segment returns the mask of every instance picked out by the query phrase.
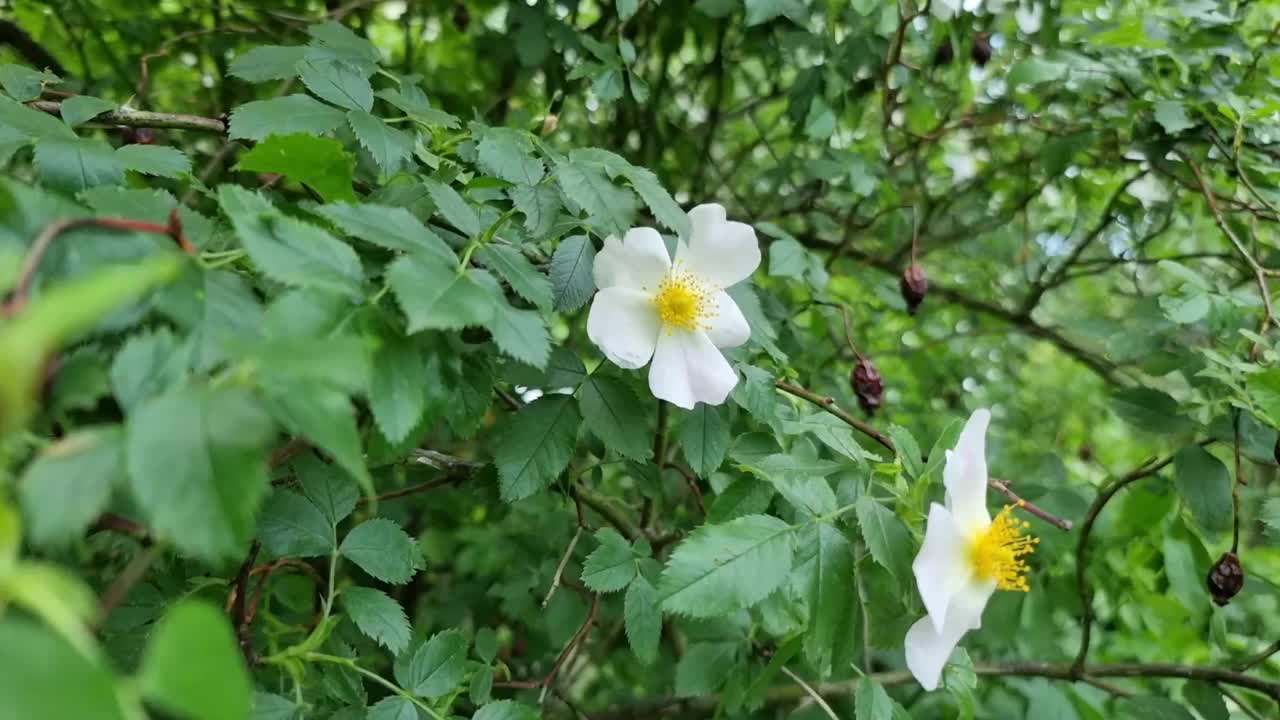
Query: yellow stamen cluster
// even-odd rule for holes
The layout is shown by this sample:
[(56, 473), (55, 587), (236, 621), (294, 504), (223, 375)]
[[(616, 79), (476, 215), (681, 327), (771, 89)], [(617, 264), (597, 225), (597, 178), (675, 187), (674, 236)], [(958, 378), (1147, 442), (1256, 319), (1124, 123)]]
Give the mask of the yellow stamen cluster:
[(1029, 590), (1027, 579), (1028, 566), (1022, 558), (1033, 552), (1040, 539), (1024, 534), (1030, 523), (1012, 517), (1013, 505), (1007, 505), (993, 520), (988, 528), (974, 537), (969, 548), (969, 558), (976, 574), (980, 577), (995, 581), (999, 589), (1025, 592)]
[(709, 329), (709, 325), (706, 321), (715, 315), (712, 305), (712, 291), (692, 274), (673, 268), (664, 278), (659, 285), (652, 301), (663, 324), (668, 328), (679, 328), (684, 330)]

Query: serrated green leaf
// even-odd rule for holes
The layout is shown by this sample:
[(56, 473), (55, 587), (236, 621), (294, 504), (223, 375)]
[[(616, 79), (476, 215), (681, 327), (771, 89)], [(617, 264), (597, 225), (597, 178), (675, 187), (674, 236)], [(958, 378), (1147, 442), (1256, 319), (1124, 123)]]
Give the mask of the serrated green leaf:
[(606, 447), (630, 459), (643, 461), (653, 457), (648, 436), (643, 432), (648, 424), (643, 404), (629, 385), (616, 378), (593, 374), (584, 381), (579, 396), (580, 407), (588, 430), (602, 441)]
[(384, 518), (373, 518), (358, 525), (345, 536), (339, 548), (340, 553), (374, 578), (393, 584), (406, 584), (416, 572), (418, 553), (416, 543), (394, 522)]
[(379, 429), (389, 442), (398, 443), (403, 440), (418, 423), (426, 409), (426, 387), (429, 380), (424, 354), (410, 339), (397, 336), (384, 339), (373, 359), (373, 372), (369, 395), (369, 404)]
[(358, 35), (350, 28), (335, 20), (327, 20), (307, 27), (307, 32), (323, 49), (334, 56), (342, 58), (362, 67), (370, 68), (369, 73), (372, 73), (372, 69), (381, 59), (381, 54), (376, 46), (369, 40)]
[(461, 681), (465, 673), (465, 662), (467, 651), (467, 641), (458, 630), (448, 630), (436, 634), (415, 653), (411, 662), (409, 672), (409, 679), (406, 684), (415, 694), (430, 698), (440, 697), (452, 691)]
[(336, 462), (353, 477), (368, 494), (372, 494), (372, 480), (364, 460), (354, 409), (346, 393), (327, 385), (279, 381), (265, 389), (273, 415), (293, 434), (301, 436), (333, 457)]
[(539, 369), (545, 367), (551, 350), (550, 337), (542, 317), (536, 311), (515, 309), (504, 303), (495, 302), (496, 310), (488, 325), (495, 343), (502, 353), (514, 359)]
[(389, 695), (367, 709), (367, 714), (364, 715), (365, 720), (419, 720), (419, 714), (418, 709), (410, 699), (396, 695)]
[(816, 529), (816, 542), (814, 546), (814, 566), (811, 583), (808, 588), (809, 626), (805, 636), (804, 650), (806, 655), (824, 678), (830, 669), (835, 646), (840, 642), (839, 634), (854, 606), (854, 558), (852, 546), (839, 529), (827, 523), (818, 523)]
[(789, 238), (776, 240), (769, 245), (768, 262), (768, 276), (785, 277), (802, 280), (808, 266), (808, 253), (796, 240)]
[(650, 665), (657, 659), (662, 627), (662, 620), (658, 593), (655, 587), (642, 575), (637, 575), (629, 587), (624, 600), (624, 627), (631, 649), (642, 663)]
[(455, 268), (444, 264), (434, 257), (415, 254), (401, 257), (388, 267), (386, 277), (408, 322), (408, 333), (415, 333), (429, 329), (460, 329), (467, 326), (489, 326), (498, 310), (498, 299), (483, 282), (487, 279), (483, 271), (471, 269), (459, 274)]
[(486, 663), (491, 663), (497, 655), (498, 649), (498, 640), (497, 635), (492, 628), (485, 627), (478, 630), (474, 636), (473, 643), (476, 656)]
[(279, 213), (258, 194), (236, 186), (224, 185), (219, 188), (218, 199), (250, 257), (262, 272), (283, 283), (300, 287), (311, 287), (335, 291), (358, 298), (364, 274), (359, 260), (352, 248), (319, 228)]
[(636, 559), (629, 542), (614, 528), (603, 528), (594, 535), (599, 546), (585, 560), (581, 575), (582, 582), (589, 588), (597, 592), (615, 592), (628, 586), (637, 575)]
[(357, 204), (337, 203), (317, 207), (317, 212), (334, 223), (346, 233), (370, 243), (392, 250), (410, 253), (422, 252), (454, 267), (459, 261), (453, 250), (436, 234), (404, 208), (365, 203)]
[(30, 139), (59, 138), (66, 140), (76, 139), (76, 135), (67, 124), (48, 114), (9, 99), (0, 97), (0, 125), (11, 129)]
[(124, 432), (122, 428), (113, 426), (80, 430), (47, 447), (25, 470), (19, 482), (19, 495), (28, 537), (39, 547), (63, 547), (82, 536), (92, 522), (106, 507), (114, 488), (125, 484)]
[(76, 95), (62, 101), (61, 105), (60, 114), (64, 122), (70, 127), (75, 127), (86, 122), (103, 113), (117, 108), (115, 104), (99, 98), (87, 95)]
[(373, 107), (373, 90), (366, 75), (351, 63), (342, 60), (307, 57), (296, 64), (298, 75), (308, 90), (320, 98), (335, 105), (351, 110), (368, 111)]
[(471, 680), (468, 693), (469, 698), (473, 704), (478, 705), (488, 702), (491, 698), (493, 682), (493, 670), (487, 666), (476, 670)]
[(556, 179), (566, 198), (586, 211), (591, 221), (607, 231), (621, 235), (630, 225), (635, 209), (634, 195), (629, 191), (616, 185), (596, 166), (584, 162), (558, 161), (556, 167)]
[(273, 80), (287, 80), (297, 76), (297, 65), (304, 57), (307, 48), (303, 46), (259, 46), (251, 49), (245, 53), (234, 58), (228, 66), (228, 74), (249, 82), (257, 83)]
[(43, 183), (56, 189), (73, 193), (99, 185), (122, 183), (124, 178), (124, 166), (111, 146), (101, 140), (93, 138), (76, 138), (44, 137), (37, 142), (34, 153), (34, 163)]
[(342, 144), (335, 140), (302, 133), (285, 135), (272, 135), (239, 157), (238, 170), (280, 174), (307, 185), (327, 201), (340, 200), (355, 201), (355, 195), (352, 188), (355, 159), (344, 150)]
[(476, 259), (496, 272), (509, 283), (515, 292), (541, 309), (550, 310), (553, 304), (553, 293), (550, 280), (530, 263), (519, 249), (510, 245), (490, 244), (480, 249), (476, 254)]
[(595, 247), (586, 235), (569, 236), (561, 241), (552, 257), (549, 273), (553, 289), (554, 304), (556, 309), (563, 312), (573, 310), (583, 305), (591, 296), (595, 289), (593, 274)]
[(706, 618), (726, 615), (755, 605), (786, 581), (792, 566), (792, 527), (779, 519), (763, 515), (749, 515), (718, 525), (705, 525), (697, 529), (674, 549), (663, 572), (658, 586), (662, 607), (669, 612), (697, 618)]
[(1230, 527), (1233, 515), (1232, 480), (1229, 471), (1223, 463), (1200, 446), (1193, 444), (1185, 447), (1177, 453), (1174, 459), (1174, 472), (1175, 482), (1185, 504), (1190, 510), (1200, 528), (1208, 535), (1224, 531)]
[(478, 236), (481, 232), (481, 224), (475, 209), (455, 190), (449, 186), (434, 180), (425, 179), (424, 183), (431, 197), (437, 208), (437, 212), (448, 222), (464, 234), (470, 237)]
[(739, 517), (764, 513), (772, 502), (775, 492), (772, 485), (749, 476), (745, 476), (736, 480), (718, 495), (708, 511), (707, 522), (711, 524), (720, 524)]
[(894, 712), (894, 703), (882, 686), (874, 680), (868, 677), (864, 677), (859, 681), (855, 695), (855, 713), (858, 720), (891, 720)]
[(1183, 103), (1177, 100), (1162, 100), (1156, 102), (1154, 107), (1156, 120), (1168, 134), (1175, 135), (1183, 130), (1193, 127), (1194, 123), (1187, 116)]
[(401, 605), (380, 590), (363, 587), (352, 587), (343, 591), (340, 597), (344, 608), (361, 632), (385, 647), (394, 655), (398, 655), (408, 646), (410, 639), (410, 627), (409, 622)]
[(6, 63), (0, 65), (0, 84), (9, 95), (19, 102), (28, 102), (39, 98), (46, 84), (55, 84), (59, 82), (58, 76), (50, 72), (34, 69), (21, 65)]
[(857, 500), (855, 510), (863, 537), (873, 558), (900, 582), (907, 582), (910, 576), (910, 559), (913, 548), (910, 534), (905, 526), (892, 511), (869, 497), (863, 496)]
[(336, 541), (333, 526), (321, 511), (307, 497), (289, 490), (277, 490), (265, 502), (259, 518), (257, 536), (267, 550), (278, 557), (312, 557), (328, 555), (334, 548)]
[(675, 670), (675, 696), (680, 697), (695, 697), (715, 693), (725, 684), (733, 670), (738, 656), (738, 643), (730, 641), (694, 642), (677, 663)]
[(477, 711), (472, 720), (538, 720), (540, 715), (537, 710), (510, 700), (502, 700), (484, 705)]
[(525, 406), (505, 420), (499, 433), (494, 436), (498, 439), (495, 455), (502, 498), (509, 503), (535, 494), (549, 485), (566, 467), (572, 454), (581, 420), (574, 399), (568, 396), (555, 394), (544, 396)]
[(907, 429), (897, 425), (892, 425), (887, 429), (897, 451), (897, 455), (910, 479), (914, 480), (920, 478), (924, 471), (924, 463), (919, 446), (914, 437)]
[(1206, 720), (1229, 720), (1230, 714), (1222, 694), (1217, 687), (1207, 682), (1196, 680), (1192, 680), (1184, 684), (1182, 690), (1182, 697)]
[(259, 371), (265, 384), (270, 384), (277, 380), (288, 383), (302, 383), (315, 382), (334, 387), (351, 394), (364, 394), (369, 388), (371, 372), (369, 349), (365, 340), (359, 337), (336, 335), (331, 332), (325, 337), (290, 336), (232, 345), (242, 360), (252, 363)]
[(508, 190), (509, 197), (517, 210), (525, 216), (524, 226), (534, 238), (540, 238), (550, 233), (562, 205), (558, 191), (550, 183), (542, 183), (536, 186), (518, 185)]
[(146, 514), (148, 527), (184, 552), (211, 560), (240, 556), (252, 535), (254, 514), (267, 485), (264, 459), (266, 445), (272, 439), (274, 429), (270, 419), (247, 392), (232, 387), (212, 388), (197, 386), (170, 391), (139, 406), (128, 418), (126, 458), (132, 495)]
[(325, 517), (328, 523), (335, 526), (353, 511), (359, 499), (359, 491), (354, 481), (340, 469), (322, 462), (313, 454), (308, 453), (293, 462), (293, 470), (299, 481), (303, 493), (320, 511)]
[(142, 694), (151, 702), (167, 711), (197, 720), (242, 720), (250, 711), (251, 683), (226, 613), (204, 601), (186, 599), (170, 608), (150, 637), (139, 678)]
[(729, 424), (717, 407), (703, 403), (688, 413), (677, 435), (677, 441), (686, 459), (695, 473), (700, 477), (707, 478), (720, 467), (727, 453), (731, 439)]
[(480, 134), (480, 140), (477, 146), (478, 162), (483, 169), (493, 175), (514, 184), (535, 185), (542, 179), (545, 173), (545, 168), (541, 160), (533, 156), (533, 145), (526, 133), (507, 128), (485, 128)]
[(190, 159), (181, 151), (172, 147), (152, 145), (130, 144), (116, 149), (116, 158), (125, 169), (148, 175), (170, 178), (178, 178), (190, 173), (191, 167)]
[(381, 119), (367, 112), (352, 110), (347, 113), (348, 122), (361, 146), (368, 151), (385, 175), (394, 175), (402, 168), (413, 152), (413, 136), (390, 125)]
[(346, 116), (342, 111), (302, 94), (294, 94), (277, 98), (246, 103), (234, 109), (230, 117), (229, 137), (233, 139), (264, 140), (271, 135), (288, 135), (298, 133), (317, 135), (331, 131), (344, 123)]
[(113, 394), (123, 409), (129, 411), (145, 400), (161, 393), (177, 383), (185, 370), (187, 358), (178, 352), (177, 342), (167, 329), (162, 328), (153, 332), (132, 335), (116, 355), (110, 370), (110, 380)]
[(1122, 419), (1140, 429), (1153, 433), (1170, 434), (1188, 431), (1193, 427), (1192, 423), (1179, 413), (1176, 401), (1168, 395), (1157, 390), (1143, 387), (1135, 387), (1118, 391), (1112, 397), (1112, 408)]
[(675, 232), (681, 237), (688, 238), (692, 232), (689, 217), (663, 186), (655, 174), (646, 169), (630, 166), (622, 173), (659, 223)]

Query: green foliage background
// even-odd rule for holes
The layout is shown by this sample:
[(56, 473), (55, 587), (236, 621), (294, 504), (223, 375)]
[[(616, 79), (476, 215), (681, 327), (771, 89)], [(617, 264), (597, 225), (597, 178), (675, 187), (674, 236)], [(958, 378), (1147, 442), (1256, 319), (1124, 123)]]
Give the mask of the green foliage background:
[[(0, 286), (9, 291), (0, 325), (0, 718), (318, 718), (523, 720), (529, 718), (1263, 718), (1280, 714), (1280, 492), (1276, 483), (1280, 374), (1269, 290), (1280, 236), (1280, 5), (1274, 2), (1041, 0), (975, 3), (948, 22), (911, 0), (362, 1), (262, 0), (12, 0), (0, 3)], [(741, 380), (726, 405), (683, 411), (653, 401), (643, 375), (611, 367), (585, 336), (593, 257), (605, 236), (639, 224), (687, 233), (682, 209), (713, 201), (756, 228), (767, 259), (750, 285), (733, 291), (753, 327), (752, 341), (729, 354)], [(973, 407), (992, 407), (991, 472), (1070, 531), (1028, 515), (1040, 542), (1027, 593), (999, 593), (945, 672), (945, 689), (924, 694), (903, 669), (902, 636), (923, 611), (910, 571), (929, 501), (941, 498), (942, 454)], [(1247, 581), (1228, 606), (1213, 605), (1204, 578), (1235, 537)], [(886, 386), (880, 413), (863, 415), (848, 379), (859, 353), (877, 364)], [(909, 315), (897, 279), (914, 258), (929, 278), (923, 307)]]

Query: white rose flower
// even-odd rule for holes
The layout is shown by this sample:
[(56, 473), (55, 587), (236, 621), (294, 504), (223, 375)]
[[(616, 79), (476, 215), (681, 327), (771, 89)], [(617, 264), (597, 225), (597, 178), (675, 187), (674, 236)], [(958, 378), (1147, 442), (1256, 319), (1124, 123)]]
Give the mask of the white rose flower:
[(689, 242), (679, 241), (674, 264), (658, 231), (650, 228), (632, 228), (621, 240), (610, 235), (594, 263), (594, 277), (598, 290), (588, 314), (588, 336), (614, 365), (635, 370), (650, 362), (649, 383), (653, 396), (689, 410), (698, 402), (721, 405), (737, 382), (737, 375), (719, 349), (739, 346), (750, 338), (750, 328), (740, 309), (724, 290), (749, 277), (760, 264), (761, 254), (754, 229), (745, 223), (728, 221), (725, 209), (717, 204), (702, 204), (688, 212), (692, 228)]
[(981, 615), (995, 589), (1027, 591), (1025, 555), (1031, 553), (1039, 539), (1023, 534), (1028, 524), (1012, 517), (1013, 505), (1007, 506), (992, 520), (986, 506), (988, 476), (985, 455), (985, 434), (991, 416), (987, 409), (978, 409), (970, 416), (953, 450), (947, 451), (944, 469), (945, 506), (934, 503), (930, 508), (923, 545), (912, 565), (918, 588), (928, 614), (911, 627), (904, 641), (908, 668), (926, 690), (936, 689), (945, 663), (964, 634), (981, 626)]

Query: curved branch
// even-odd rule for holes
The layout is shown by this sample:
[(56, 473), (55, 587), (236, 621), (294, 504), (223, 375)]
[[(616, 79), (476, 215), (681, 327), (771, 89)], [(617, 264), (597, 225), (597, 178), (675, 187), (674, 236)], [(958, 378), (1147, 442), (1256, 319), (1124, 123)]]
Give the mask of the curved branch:
[[(92, 121), (97, 124), (142, 128), (195, 130), (223, 134), (227, 133), (227, 124), (222, 119), (186, 114), (166, 113), (136, 110), (123, 107), (100, 114)], [(60, 117), (62, 102), (40, 100), (28, 103), (29, 107)]]

